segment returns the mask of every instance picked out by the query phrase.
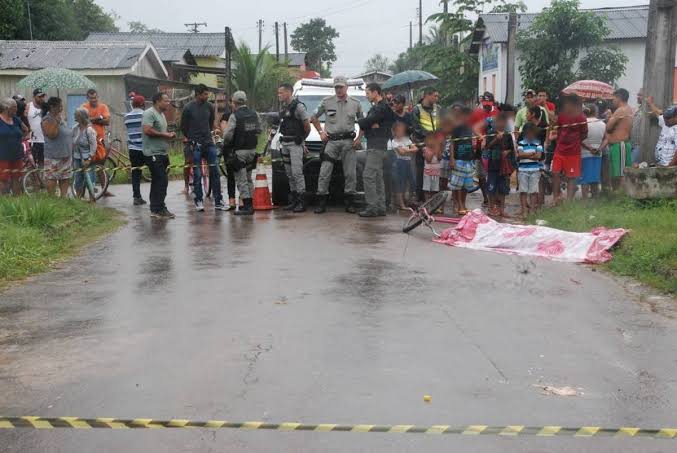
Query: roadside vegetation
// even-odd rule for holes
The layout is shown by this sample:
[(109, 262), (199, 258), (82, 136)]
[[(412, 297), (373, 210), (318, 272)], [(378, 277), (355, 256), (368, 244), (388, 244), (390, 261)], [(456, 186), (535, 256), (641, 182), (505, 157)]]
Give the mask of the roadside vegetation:
[(45, 196), (32, 197), (0, 197), (0, 289), (13, 281), (48, 270), (53, 263), (68, 256), (74, 255), (83, 247), (119, 227), (123, 222), (117, 211), (100, 207), (75, 200), (66, 200)]
[(613, 259), (604, 266), (616, 274), (633, 278), (671, 294), (677, 294), (677, 200), (663, 200), (639, 201), (626, 197), (614, 197), (585, 201), (578, 201), (542, 211), (530, 219), (533, 223), (538, 219), (546, 220), (551, 227), (578, 232), (589, 231), (598, 226), (604, 226), (610, 228), (624, 228), (632, 230), (613, 251)]

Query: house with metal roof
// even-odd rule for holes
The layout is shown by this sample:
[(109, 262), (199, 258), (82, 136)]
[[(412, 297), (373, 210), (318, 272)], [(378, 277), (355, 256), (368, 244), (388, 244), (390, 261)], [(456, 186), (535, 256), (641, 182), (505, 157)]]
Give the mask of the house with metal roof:
[[(594, 9), (588, 10), (605, 19), (610, 32), (603, 45), (617, 46), (628, 58), (625, 74), (616, 82), (618, 86), (628, 89), (631, 93), (631, 101), (635, 103), (636, 95), (643, 83), (645, 48), (649, 10), (649, 6), (631, 6)], [(478, 57), (480, 65), (480, 71), (478, 83), (478, 93), (493, 92), (497, 100), (502, 101), (506, 99), (508, 78), (507, 73), (508, 64), (509, 14), (505, 13), (480, 14), (473, 33), (469, 53)], [(520, 102), (522, 93), (529, 88), (535, 89), (539, 87), (522, 87), (519, 71), (520, 52), (517, 48), (515, 53), (514, 82), (515, 103)], [(517, 32), (527, 30), (539, 13), (523, 13), (515, 15)]]
[[(0, 92), (5, 95), (22, 94), (29, 100), (32, 95), (32, 89), (19, 89), (15, 86), (19, 80), (37, 70), (50, 67), (71, 69), (85, 75), (95, 83), (101, 99), (108, 105), (113, 115), (110, 129), (116, 137), (125, 137), (121, 116), (128, 111), (128, 93), (132, 91), (142, 94), (149, 98), (159, 89), (161, 85), (167, 83), (168, 73), (166, 68), (153, 45), (146, 42), (108, 42), (104, 43), (75, 41), (0, 41)], [(59, 94), (65, 102), (68, 121), (72, 123), (74, 110), (86, 101), (85, 90), (60, 90)], [(47, 89), (48, 95), (58, 95), (55, 89)]]
[[(225, 33), (143, 33), (121, 32), (111, 32), (109, 33), (90, 33), (86, 40), (88, 42), (130, 42), (141, 41), (151, 43), (174, 78), (179, 77), (172, 68), (173, 64), (214, 68), (223, 68), (225, 52)], [(202, 83), (210, 87), (223, 87), (223, 77), (216, 74), (194, 73), (190, 76), (190, 83), (195, 84)], [(190, 53), (188, 59), (186, 53)]]

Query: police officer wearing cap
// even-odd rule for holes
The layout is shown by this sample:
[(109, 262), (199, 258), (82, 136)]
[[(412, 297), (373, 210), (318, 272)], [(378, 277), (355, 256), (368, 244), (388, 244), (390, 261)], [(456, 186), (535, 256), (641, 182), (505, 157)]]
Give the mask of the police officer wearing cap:
[[(348, 95), (348, 85), (346, 77), (339, 76), (334, 79), (335, 95), (325, 98), (320, 104), (310, 120), (319, 133), (322, 140), (326, 145), (321, 157), (322, 160), (318, 183), (319, 206), (315, 210), (316, 215), (325, 213), (330, 182), (335, 164), (341, 161), (345, 180), (344, 197), (346, 212), (357, 213), (354, 197), (356, 193), (356, 168), (357, 158), (354, 150), (361, 148), (361, 132), (358, 136), (355, 132), (355, 123), (364, 116), (360, 103)], [(325, 125), (323, 129), (319, 119), (325, 114)]]
[(304, 147), (303, 143), (310, 131), (309, 116), (303, 103), (293, 97), (293, 86), (286, 83), (278, 87), (278, 98), (282, 107), (280, 114), (280, 133), (281, 153), (290, 187), (289, 204), (284, 210), (299, 213), (306, 211), (305, 189), (306, 185), (303, 170)]
[(235, 180), (243, 205), (234, 215), (254, 215), (252, 196), (254, 188), (251, 173), (257, 157), (256, 150), (259, 135), (261, 131), (260, 121), (256, 112), (248, 107), (246, 92), (238, 91), (232, 95), (232, 104), (235, 110), (230, 116), (223, 137), (225, 145), (231, 144), (235, 151), (233, 155), (228, 158), (227, 164), (232, 166), (235, 171)]

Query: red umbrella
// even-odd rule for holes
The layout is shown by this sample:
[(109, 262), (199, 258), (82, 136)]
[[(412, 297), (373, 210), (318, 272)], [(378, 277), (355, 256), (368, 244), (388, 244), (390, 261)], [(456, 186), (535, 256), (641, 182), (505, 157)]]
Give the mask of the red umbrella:
[(562, 90), (562, 93), (567, 94), (575, 94), (584, 99), (613, 99), (614, 88), (610, 85), (606, 83), (592, 80), (581, 80), (574, 83)]

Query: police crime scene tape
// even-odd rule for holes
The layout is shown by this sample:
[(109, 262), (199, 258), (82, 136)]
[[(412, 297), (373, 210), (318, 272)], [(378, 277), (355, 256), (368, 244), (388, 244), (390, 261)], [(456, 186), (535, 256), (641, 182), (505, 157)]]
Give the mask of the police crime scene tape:
[(652, 429), (632, 427), (607, 428), (590, 426), (578, 427), (508, 425), (504, 426), (470, 425), (455, 426), (445, 425), (418, 426), (414, 425), (382, 425), (360, 424), (355, 425), (333, 424), (305, 424), (292, 422), (284, 423), (271, 423), (259, 421), (233, 422), (215, 420), (203, 421), (196, 421), (181, 419), (160, 420), (152, 419), (82, 418), (72, 417), (0, 417), (0, 429), (163, 429), (222, 429), (287, 431), (365, 433), (412, 434), (442, 435), (449, 434), (471, 436), (526, 436), (549, 437), (559, 436), (572, 437), (605, 437), (624, 438), (637, 437), (663, 439), (675, 439), (677, 435), (677, 428), (666, 428)]

